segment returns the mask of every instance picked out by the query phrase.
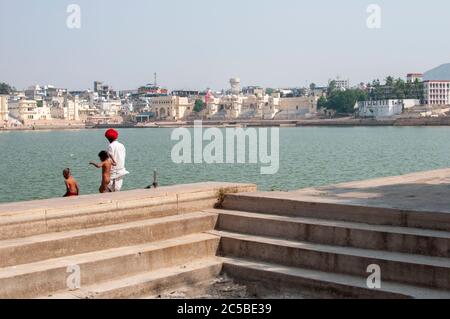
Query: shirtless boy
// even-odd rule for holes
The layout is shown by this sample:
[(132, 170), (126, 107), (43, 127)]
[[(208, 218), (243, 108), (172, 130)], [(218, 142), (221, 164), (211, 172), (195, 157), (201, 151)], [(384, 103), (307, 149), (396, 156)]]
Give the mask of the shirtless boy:
[(79, 194), (79, 187), (77, 182), (73, 176), (72, 177), (71, 172), (69, 168), (67, 168), (63, 171), (63, 175), (65, 179), (66, 191), (66, 195), (65, 193), (64, 197), (71, 197), (78, 196)]
[(90, 164), (98, 168), (102, 168), (102, 181), (99, 190), (100, 193), (105, 193), (113, 191), (109, 188), (109, 185), (111, 181), (111, 169), (113, 165), (113, 161), (109, 155), (106, 151), (102, 151), (98, 155), (101, 161), (100, 165), (93, 162), (90, 162)]

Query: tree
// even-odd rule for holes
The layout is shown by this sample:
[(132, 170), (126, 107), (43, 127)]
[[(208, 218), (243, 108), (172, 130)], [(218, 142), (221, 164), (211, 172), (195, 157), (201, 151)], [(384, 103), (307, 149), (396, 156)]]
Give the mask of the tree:
[(367, 98), (367, 94), (365, 91), (358, 89), (350, 89), (345, 91), (335, 91), (330, 95), (326, 104), (326, 109), (332, 109), (339, 113), (343, 113), (350, 114), (354, 113), (354, 107), (356, 102), (366, 100)]
[(10, 94), (14, 91), (14, 87), (13, 89), (9, 84), (5, 83), (0, 83), (0, 94), (4, 94), (8, 95)]
[(198, 113), (202, 111), (206, 106), (205, 102), (203, 100), (197, 99), (195, 102), (194, 108), (194, 112)]
[(315, 83), (311, 83), (310, 86), (310, 90), (313, 91), (316, 89), (317, 85)]
[(271, 88), (266, 88), (265, 93), (266, 91), (266, 94), (270, 96), (271, 95), (276, 91), (275, 89)]
[(327, 108), (327, 99), (323, 96), (321, 96), (318, 101), (317, 103), (317, 107), (318, 109), (322, 109)]
[(327, 94), (329, 97), (336, 89), (336, 81), (334, 80), (330, 82), (328, 87)]

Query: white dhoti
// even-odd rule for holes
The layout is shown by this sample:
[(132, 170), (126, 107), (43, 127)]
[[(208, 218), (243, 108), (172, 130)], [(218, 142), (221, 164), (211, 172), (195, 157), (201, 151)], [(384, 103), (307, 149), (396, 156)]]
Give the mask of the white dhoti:
[(109, 185), (108, 186), (108, 190), (111, 192), (120, 192), (122, 188), (123, 184), (123, 178), (124, 176), (114, 179), (111, 179), (111, 181)]

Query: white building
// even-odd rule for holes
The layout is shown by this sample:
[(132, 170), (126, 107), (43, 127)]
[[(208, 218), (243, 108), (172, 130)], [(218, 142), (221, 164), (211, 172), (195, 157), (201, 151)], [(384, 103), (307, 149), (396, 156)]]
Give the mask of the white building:
[(419, 100), (410, 99), (398, 100), (393, 99), (389, 100), (376, 100), (364, 101), (358, 102), (355, 106), (357, 113), (360, 117), (371, 117), (375, 118), (388, 117), (399, 115), (401, 115), (405, 110), (421, 104)]
[(98, 108), (105, 114), (103, 115), (112, 116), (117, 116), (120, 112), (122, 108), (122, 104), (121, 100), (106, 100), (108, 101), (103, 101), (99, 102), (99, 106)]
[(339, 90), (346, 90), (350, 89), (350, 80), (348, 79), (342, 79), (339, 77), (338, 76), (335, 80), (331, 80), (330, 79), (329, 84), (334, 81), (335, 85), (335, 88)]
[(41, 101), (42, 105), (38, 107), (38, 102), (34, 100), (28, 100), (22, 99), (15, 102), (10, 103), (9, 108), (10, 114), (15, 118), (22, 122), (26, 125), (32, 122), (39, 121), (43, 121), (52, 120), (51, 110), (45, 102)]
[(424, 105), (450, 105), (450, 81), (424, 81)]
[(6, 124), (7, 121), (8, 123), (9, 117), (8, 102), (8, 98), (10, 98), (6, 95), (0, 95), (0, 126), (2, 126)]
[(413, 83), (417, 81), (422, 82), (423, 80), (424, 75), (421, 73), (411, 73), (407, 74), (407, 82), (409, 83)]
[(150, 111), (154, 113), (157, 120), (173, 120), (177, 121), (186, 118), (193, 110), (194, 106), (194, 102), (190, 101), (190, 99), (186, 97), (173, 96), (167, 95), (169, 96), (161, 96), (153, 97), (149, 99), (149, 107)]
[(305, 97), (281, 98), (281, 91), (276, 92), (271, 95), (264, 94), (264, 89), (257, 87), (252, 87), (244, 88), (243, 92), (248, 94), (241, 94), (239, 84), (241, 80), (235, 79), (230, 80), (231, 87), (230, 94), (216, 97), (209, 91), (206, 98), (207, 110), (207, 116), (211, 119), (275, 119), (294, 119), (307, 116), (311, 114), (316, 113), (318, 97), (313, 96)]

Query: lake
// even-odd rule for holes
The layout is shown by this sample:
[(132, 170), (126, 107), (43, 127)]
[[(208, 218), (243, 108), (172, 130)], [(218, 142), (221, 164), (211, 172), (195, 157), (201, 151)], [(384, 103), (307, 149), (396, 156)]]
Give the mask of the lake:
[[(262, 190), (289, 190), (335, 183), (404, 174), (414, 172), (448, 167), (450, 163), (450, 127), (445, 127), (301, 127), (299, 128), (280, 128), (280, 160), (278, 173), (274, 175), (261, 175), (260, 171), (261, 165), (245, 164), (174, 164), (171, 158), (172, 147), (176, 144), (171, 138), (172, 129), (120, 129), (120, 140), (127, 147), (127, 170), (131, 172), (124, 182), (124, 190), (140, 188), (144, 188), (152, 182), (153, 169), (158, 169), (160, 186), (209, 181), (221, 181), (255, 183)], [(105, 130), (80, 130), (78, 131), (48, 131), (0, 132), (0, 202), (7, 202), (58, 197), (66, 193), (61, 170), (69, 166), (80, 185), (82, 194), (96, 193), (100, 184), (101, 171), (87, 165), (91, 161), (98, 161), (97, 154), (108, 146), (103, 134)]]

